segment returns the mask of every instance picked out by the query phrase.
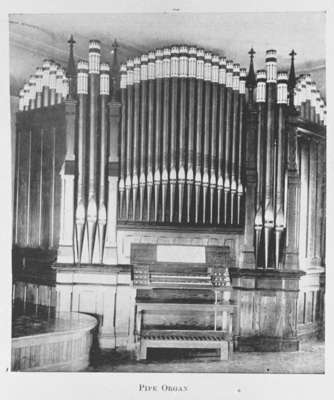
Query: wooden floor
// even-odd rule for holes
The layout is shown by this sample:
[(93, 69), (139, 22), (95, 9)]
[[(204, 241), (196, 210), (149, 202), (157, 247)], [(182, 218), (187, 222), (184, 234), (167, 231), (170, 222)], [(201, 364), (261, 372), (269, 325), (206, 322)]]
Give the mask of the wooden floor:
[(173, 358), (173, 354), (169, 352), (161, 353), (151, 353), (147, 361), (134, 361), (123, 355), (112, 353), (102, 353), (98, 365), (89, 367), (87, 371), (92, 372), (181, 372), (219, 373), (299, 373), (313, 373), (320, 374), (324, 373), (325, 346), (323, 342), (314, 341), (314, 342), (301, 343), (299, 352), (273, 353), (246, 353), (234, 352), (232, 360), (226, 361), (220, 361), (218, 356), (205, 354), (196, 356), (191, 358), (184, 353), (181, 359)]

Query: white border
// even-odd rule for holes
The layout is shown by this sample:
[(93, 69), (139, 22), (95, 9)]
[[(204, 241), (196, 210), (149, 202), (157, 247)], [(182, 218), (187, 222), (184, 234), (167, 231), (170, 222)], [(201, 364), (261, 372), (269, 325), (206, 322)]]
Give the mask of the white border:
[[(332, 129), (333, 121), (331, 107), (333, 94), (327, 89), (328, 114), (328, 145), (327, 230), (327, 284), (326, 305), (327, 318), (326, 329), (326, 375), (320, 375), (200, 374), (121, 374), (101, 373), (95, 374), (53, 373), (5, 373), (10, 354), (9, 331), (10, 302), (11, 296), (10, 271), (11, 259), (9, 251), (11, 244), (10, 135), (9, 108), (8, 13), (94, 12), (153, 12), (174, 10), (203, 12), (254, 11), (328, 11), (327, 30), (327, 88), (334, 88), (333, 75), (333, 41), (334, 34), (333, 1), (310, 0), (290, 1), (286, 0), (276, 1), (263, 0), (252, 3), (248, 1), (235, 0), (227, 2), (203, 0), (189, 1), (162, 0), (152, 1), (137, 0), (76, 1), (60, 0), (49, 2), (38, 0), (31, 2), (24, 0), (1, 3), (0, 26), (1, 64), (0, 97), (0, 180), (1, 184), (0, 199), (0, 245), (1, 253), (0, 264), (1, 272), (0, 303), (1, 338), (0, 343), (0, 370), (1, 374), (0, 391), (4, 399), (75, 399), (113, 399), (166, 398), (201, 399), (205, 398), (226, 400), (235, 399), (271, 399), (308, 399), (315, 398), (330, 399), (333, 395), (332, 383), (333, 365), (330, 355), (334, 353), (333, 316), (333, 294), (331, 290), (333, 283), (333, 251), (331, 229), (333, 225), (333, 189), (332, 185), (334, 166)], [(138, 384), (143, 383), (160, 383), (188, 385), (190, 391), (178, 394), (162, 393), (143, 393), (138, 391)]]

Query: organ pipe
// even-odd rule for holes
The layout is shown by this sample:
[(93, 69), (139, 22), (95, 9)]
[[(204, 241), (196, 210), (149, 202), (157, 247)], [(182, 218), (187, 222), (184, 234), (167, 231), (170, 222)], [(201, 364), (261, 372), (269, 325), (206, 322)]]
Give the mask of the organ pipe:
[(60, 68), (57, 70), (56, 77), (56, 103), (59, 104), (62, 102), (62, 96), (63, 82), (64, 72), (62, 68)]
[(306, 83), (306, 79), (304, 75), (302, 78), (301, 76), (301, 83), (300, 100), (301, 105), (300, 107), (301, 118), (306, 118), (306, 94), (307, 90)]
[(38, 67), (36, 70), (35, 77), (36, 75), (36, 108), (41, 108), (42, 106), (42, 93), (43, 89), (42, 85), (43, 77), (43, 71), (41, 67)]
[(188, 100), (189, 104), (188, 111), (188, 137), (187, 160), (187, 174), (186, 178), (187, 184), (187, 222), (190, 223), (193, 191), (194, 179), (194, 162), (195, 128), (195, 92), (196, 70), (196, 57), (197, 51), (195, 47), (190, 47), (189, 50), (188, 78)]
[(316, 94), (316, 123), (320, 123), (320, 101), (321, 103), (320, 91), (318, 90), (317, 89)]
[(35, 75), (31, 75), (30, 79), (29, 80), (29, 109), (32, 110), (36, 108), (35, 95), (36, 97), (36, 79)]
[(170, 217), (169, 215), (170, 222), (173, 222), (174, 214), (174, 207), (176, 183), (177, 176), (176, 167), (177, 124), (178, 98), (178, 88), (179, 66), (179, 48), (174, 45), (171, 49), (171, 113), (170, 120), (171, 118), (170, 135), (170, 170), (169, 174), (170, 192)]
[(138, 171), (139, 153), (139, 145), (140, 123), (140, 58), (136, 57), (134, 60), (134, 109), (133, 120), (134, 118), (133, 127), (133, 153), (132, 158), (133, 162), (132, 169), (132, 219), (135, 220), (136, 216), (137, 201), (139, 181)]
[(311, 83), (311, 112), (310, 119), (312, 122), (316, 122), (316, 95), (317, 93), (316, 84), (313, 80)]
[(246, 100), (245, 96), (246, 88), (246, 69), (241, 67), (240, 71), (239, 94), (239, 119), (238, 144), (237, 167), (237, 224), (240, 224), (241, 203), (241, 199), (243, 195), (244, 191), (242, 180), (242, 166), (243, 148), (245, 109)]
[(202, 208), (202, 222), (205, 223), (206, 221), (206, 212), (207, 198), (209, 182), (209, 162), (210, 140), (210, 123), (211, 89), (212, 62), (212, 54), (206, 51), (204, 58), (204, 124), (203, 131), (204, 135), (203, 158), (203, 165), (202, 188), (203, 199)]
[(106, 197), (106, 172), (108, 149), (107, 137), (108, 127), (108, 122), (107, 105), (110, 93), (110, 69), (109, 64), (101, 63), (100, 68), (100, 142), (99, 157), (100, 161), (99, 182), (99, 196), (98, 219), (97, 227), (98, 229), (99, 251), (99, 260), (102, 265), (103, 262), (103, 256), (105, 239), (107, 218)]
[(89, 260), (92, 264), (93, 260), (93, 255), (97, 218), (97, 209), (96, 188), (97, 182), (96, 178), (97, 166), (97, 140), (98, 118), (98, 105), (99, 87), (100, 81), (99, 77), (100, 67), (100, 42), (96, 40), (91, 40), (89, 43), (89, 121), (89, 175), (87, 217), (88, 248)]
[(216, 190), (217, 180), (217, 174), (216, 176), (217, 168), (217, 123), (218, 101), (218, 92), (219, 70), (219, 57), (215, 55), (212, 58), (212, 65), (211, 84), (212, 88), (211, 101), (211, 129), (210, 170), (210, 213), (209, 219), (211, 225), (214, 221), (214, 207)]
[(261, 241), (261, 235), (264, 224), (263, 211), (264, 211), (263, 204), (263, 198), (264, 194), (263, 187), (264, 170), (265, 170), (264, 164), (265, 158), (265, 139), (266, 117), (266, 111), (265, 107), (266, 99), (266, 70), (259, 70), (257, 73), (257, 79), (256, 98), (258, 119), (257, 126), (257, 155), (256, 159), (257, 177), (256, 204), (255, 227), (255, 249), (256, 265), (259, 266), (259, 252)]
[(19, 111), (24, 111), (24, 91), (22, 88), (19, 93)]
[(217, 223), (220, 224), (221, 222), (222, 194), (224, 187), (224, 152), (225, 130), (226, 126), (225, 121), (226, 95), (226, 59), (224, 58), (220, 58), (219, 65), (219, 105), (218, 132), (218, 169), (217, 192)]
[(153, 179), (153, 169), (154, 135), (155, 135), (154, 128), (155, 117), (154, 113), (155, 93), (155, 53), (151, 51), (148, 55), (148, 131), (147, 154), (147, 173), (146, 177), (147, 193), (147, 220), (150, 221), (151, 203), (152, 199)]
[(120, 206), (119, 211), (121, 218), (123, 215), (123, 209), (125, 186), (125, 168), (126, 150), (125, 145), (126, 147), (126, 114), (127, 116), (126, 107), (127, 103), (126, 102), (126, 86), (127, 80), (126, 65), (122, 64), (120, 70), (120, 81), (121, 101), (122, 105), (121, 112), (121, 117), (120, 140), (120, 158), (119, 181), (119, 198)]
[(186, 89), (188, 74), (188, 48), (185, 46), (181, 46), (179, 50), (180, 55), (179, 58), (179, 78), (180, 84), (179, 123), (179, 139), (178, 148), (179, 152), (178, 175), (178, 192), (179, 196), (178, 211), (178, 222), (181, 223), (182, 219), (184, 191), (186, 175), (185, 168), (186, 142), (186, 96), (187, 94)]
[(24, 90), (23, 88), (24, 93), (23, 102), (23, 109), (24, 111), (29, 110), (29, 83), (25, 83), (27, 84), (24, 84)]
[(309, 74), (307, 74), (305, 78), (306, 89), (306, 93), (305, 112), (305, 117), (303, 117), (311, 121), (311, 98), (312, 84), (311, 75)]
[(50, 97), (50, 104), (51, 106), (56, 104), (56, 83), (57, 65), (54, 63), (53, 62), (50, 66), (49, 75), (49, 79)]
[(125, 211), (126, 211), (125, 215), (126, 219), (129, 219), (129, 215), (130, 197), (132, 185), (132, 159), (133, 137), (133, 113), (134, 87), (133, 89), (134, 81), (134, 70), (133, 72), (134, 64), (132, 59), (127, 62), (127, 84), (126, 88), (127, 94), (127, 128), (126, 151), (126, 167), (125, 190), (125, 198), (126, 204)]
[(168, 169), (168, 158), (169, 150), (168, 152), (169, 140), (169, 127), (170, 117), (169, 113), (170, 109), (170, 86), (171, 64), (171, 53), (169, 48), (165, 48), (163, 52), (163, 129), (162, 152), (162, 218), (162, 222), (165, 222), (166, 218), (167, 196), (167, 189), (169, 176)]
[(265, 238), (264, 242), (265, 246), (265, 268), (269, 268), (269, 257), (271, 233), (274, 226), (274, 209), (273, 186), (274, 177), (273, 174), (274, 169), (273, 160), (273, 153), (275, 130), (276, 98), (277, 66), (276, 50), (268, 50), (266, 54), (267, 84), (267, 120), (266, 129), (267, 133), (266, 142), (266, 158), (265, 181), (265, 198), (264, 221)]
[(195, 173), (195, 223), (198, 223), (199, 218), (200, 196), (200, 192), (202, 185), (202, 138), (203, 120), (202, 116), (203, 102), (203, 91), (204, 69), (204, 50), (198, 48), (197, 55), (196, 74), (197, 82), (196, 105), (197, 103), (196, 112), (196, 150)]
[(224, 174), (224, 223), (227, 224), (227, 210), (228, 196), (231, 190), (231, 182), (230, 175), (231, 171), (230, 166), (230, 160), (232, 133), (232, 118), (233, 110), (232, 105), (233, 89), (233, 63), (232, 59), (227, 61), (226, 76), (226, 126), (225, 133), (226, 131), (225, 146), (225, 151)]
[(50, 67), (51, 63), (50, 60), (44, 60), (42, 68), (42, 83), (43, 103), (43, 107), (47, 107), (49, 104), (49, 77)]
[(161, 150), (162, 146), (161, 142), (162, 130), (162, 91), (163, 69), (163, 53), (161, 49), (157, 49), (155, 53), (155, 63), (156, 85), (156, 97), (155, 102), (156, 106), (155, 115), (155, 149), (154, 172), (154, 221), (157, 222), (158, 220), (159, 195), (161, 179)]
[(79, 61), (77, 67), (77, 85), (78, 107), (78, 136), (77, 177), (77, 197), (75, 215), (75, 224), (76, 242), (78, 259), (78, 263), (81, 263), (84, 235), (86, 220), (86, 193), (85, 189), (86, 175), (86, 143), (87, 127), (86, 122), (88, 93), (88, 63), (85, 61)]
[(142, 55), (141, 58), (141, 116), (141, 131), (140, 154), (140, 177), (139, 181), (140, 191), (140, 220), (143, 220), (144, 200), (146, 181), (146, 172), (147, 150), (146, 148), (147, 144), (147, 121), (148, 99), (147, 100), (148, 92), (148, 81), (147, 83), (148, 75), (148, 55)]
[(234, 64), (233, 67), (232, 90), (233, 90), (233, 108), (232, 127), (231, 150), (231, 192), (230, 215), (230, 223), (233, 224), (234, 220), (235, 196), (237, 192), (237, 176), (236, 178), (237, 170), (237, 163), (236, 165), (237, 157), (237, 143), (238, 133), (239, 125), (238, 127), (239, 117), (239, 96), (240, 74), (240, 64)]
[(287, 72), (279, 72), (277, 78), (277, 95), (278, 121), (277, 144), (276, 178), (276, 199), (275, 222), (275, 267), (279, 269), (280, 257), (281, 239), (284, 226), (284, 183), (285, 179), (284, 162), (284, 142), (286, 110), (288, 102), (288, 88), (287, 90), (288, 77)]

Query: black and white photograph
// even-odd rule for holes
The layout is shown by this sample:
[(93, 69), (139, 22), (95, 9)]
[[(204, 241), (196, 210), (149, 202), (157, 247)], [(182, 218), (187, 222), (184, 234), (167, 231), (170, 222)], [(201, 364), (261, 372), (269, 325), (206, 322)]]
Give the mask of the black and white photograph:
[(145, 5), (110, 2), (106, 9), (86, 3), (36, 9), (27, 4), (0, 14), (3, 88), (1, 85), (1, 180), (2, 184), (0, 245), (3, 273), (0, 304), (1, 336), (1, 370), (6, 376), (5, 399), (86, 399), (96, 397), (117, 399), (164, 398), (202, 400), (211, 394), (212, 400), (277, 400), (331, 398), (323, 383), (332, 369), (328, 358), (333, 346), (330, 318), (333, 301), (329, 296), (333, 280), (327, 264), (331, 265), (332, 187), (332, 138), (327, 136), (327, 126), (331, 127), (331, 57), (329, 28), (334, 16), (325, 7), (307, 8), (302, 6), (258, 7), (214, 7), (196, 2), (170, 1), (156, 7), (153, 1)]
[(249, 13), (176, 13), (111, 14), (9, 14), (9, 31), (12, 168), (12, 316), (11, 371), (27, 371), (263, 373), (324, 373), (326, 210), (326, 63), (325, 32), (326, 16), (325, 12)]

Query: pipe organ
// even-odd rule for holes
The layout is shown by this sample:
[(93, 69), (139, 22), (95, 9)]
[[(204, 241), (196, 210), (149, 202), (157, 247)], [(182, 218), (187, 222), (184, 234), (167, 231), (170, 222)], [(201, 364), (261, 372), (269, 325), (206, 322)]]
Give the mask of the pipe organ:
[[(137, 284), (147, 289), (148, 282), (158, 282), (159, 290), (169, 289), (174, 281), (193, 285), (194, 276), (221, 264), (230, 270), (233, 299), (237, 308), (235, 334), (239, 343), (253, 336), (269, 335), (272, 340), (296, 340), (296, 311), (299, 278), (309, 268), (322, 268), (325, 257), (325, 182), (326, 104), (310, 74), (295, 76), (293, 50), (290, 72), (279, 70), (276, 50), (267, 50), (265, 57), (265, 68), (254, 71), (253, 59), (255, 52), (251, 50), (251, 63), (248, 71), (234, 60), (194, 46), (176, 45), (150, 51), (118, 64), (116, 54), (112, 67), (101, 59), (101, 43), (97, 40), (90, 40), (87, 60), (71, 61), (74, 69), (66, 70), (52, 60), (45, 60), (20, 91), (18, 119), (15, 180), (14, 249), (27, 257), (35, 250), (50, 264), (57, 258), (57, 268), (98, 268), (99, 274), (106, 267), (106, 278), (115, 267), (116, 285), (130, 285), (132, 260), (139, 258), (139, 265), (135, 265)], [(266, 294), (267, 289), (275, 294), (283, 292), (287, 311), (266, 325), (278, 308)], [(188, 296), (187, 289), (176, 291), (178, 299)], [(172, 243), (169, 253), (160, 248)], [(209, 277), (200, 277), (208, 285)], [(267, 315), (261, 319), (257, 312)], [(160, 264), (154, 266), (148, 259)]]
[[(121, 223), (164, 224), (199, 226), (234, 227), (242, 226), (244, 222), (245, 166), (245, 149), (247, 124), (246, 69), (230, 60), (199, 48), (181, 45), (156, 50), (130, 60), (120, 66), (120, 104), (118, 190), (118, 218)], [(325, 104), (309, 74), (299, 76), (289, 94), (287, 72), (277, 70), (277, 57), (275, 49), (266, 52), (266, 70), (258, 70), (256, 78), (256, 184), (254, 226), (254, 251), (257, 268), (281, 268), (283, 261), (285, 233), (287, 222), (287, 157), (288, 141), (286, 133), (289, 110), (288, 103), (293, 96), (293, 105), (303, 120), (322, 125), (326, 123)], [(100, 61), (100, 43), (96, 40), (90, 40), (88, 61), (78, 61), (75, 99), (77, 103), (76, 146), (76, 163), (74, 225), (75, 260), (81, 264), (84, 246), (87, 263), (97, 259), (102, 263), (106, 235), (108, 199), (107, 176), (109, 129), (108, 104), (110, 100), (110, 66)], [(19, 110), (25, 111), (51, 107), (62, 103), (69, 95), (69, 81), (62, 67), (51, 60), (44, 60), (42, 67), (38, 67), (20, 92)]]

